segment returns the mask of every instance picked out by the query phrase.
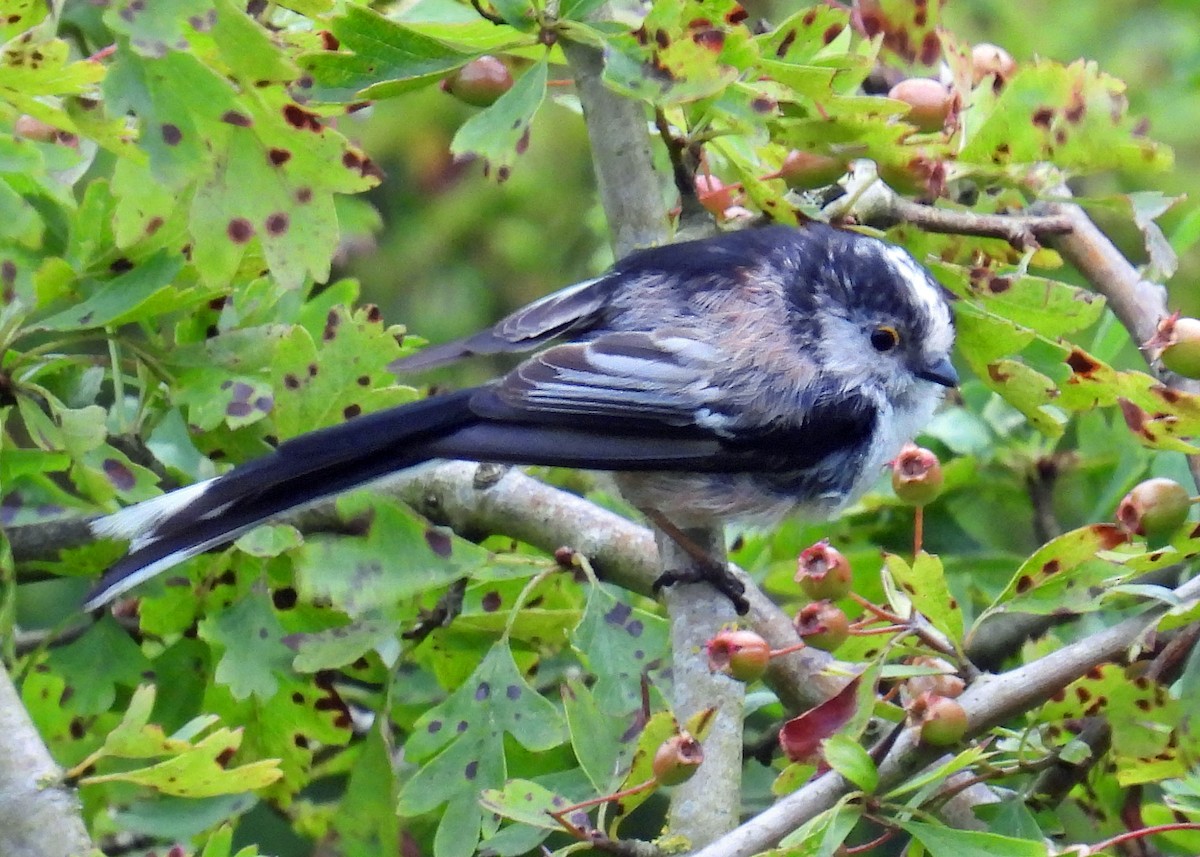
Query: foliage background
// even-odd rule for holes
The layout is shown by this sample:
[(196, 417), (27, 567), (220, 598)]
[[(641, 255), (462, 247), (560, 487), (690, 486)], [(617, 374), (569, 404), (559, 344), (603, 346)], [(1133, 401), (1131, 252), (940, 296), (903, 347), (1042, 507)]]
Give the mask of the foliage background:
[[(480, 548), (432, 529), (398, 503), (379, 501), (360, 540), (282, 525), (266, 529), (146, 590), (137, 617), (117, 611), (77, 634), (79, 597), (120, 547), (82, 544), (41, 556), (4, 554), (7, 659), (44, 740), (82, 788), (83, 813), (98, 840), (137, 851), (172, 843), (216, 857), (240, 847), (278, 855), (394, 853), (400, 845), (445, 857), (470, 853), (494, 823), (477, 805), (477, 785), (522, 776), (576, 800), (614, 787), (614, 759), (645, 765), (622, 737), (639, 700), (637, 672), (667, 657), (665, 622), (650, 601), (571, 581), (541, 552), (496, 537)], [(8, 296), (3, 317), (4, 524), (28, 526), (118, 507), (266, 451), (269, 442), (417, 395), (384, 371), (401, 349), (390, 323), (437, 342), (484, 325), (510, 308), (600, 270), (611, 259), (581, 123), (574, 111), (548, 100), (511, 177), (500, 185), (448, 155), (456, 129), (477, 113), (429, 85), (342, 116), (309, 147), (291, 148), (291, 176), (328, 194), (311, 219), (264, 193), (263, 222), (278, 208), (295, 216), (295, 230), (242, 253), (210, 249), (184, 268), (166, 251), (184, 232), (180, 198), (214, 155), (196, 148), (187, 121), (226, 143), (237, 170), (206, 186), (208, 212), (253, 196), (267, 184), (241, 150), (211, 79), (184, 62), (162, 81), (144, 75), (124, 47), (107, 73), (108, 120), (78, 107), (45, 116), (104, 144), (76, 176), (69, 147), (44, 140), (36, 160), (4, 137), (5, 250), (21, 261), (13, 290), (38, 310), (25, 317)], [(928, 547), (940, 556), (968, 623), (1005, 589), (1016, 568), (1055, 533), (1110, 520), (1119, 496), (1150, 472), (1189, 479), (1183, 455), (1137, 446), (1115, 409), (1081, 406), (1060, 437), (1041, 435), (976, 378), (963, 384), (964, 407), (941, 416), (925, 439), (947, 459), (948, 494), (927, 516)], [(944, 15), (962, 41), (994, 40), (1020, 59), (1089, 57), (1128, 83), (1132, 114), (1149, 117), (1151, 136), (1175, 149), (1172, 171), (1107, 171), (1078, 180), (1076, 195), (1100, 198), (1146, 188), (1195, 197), (1200, 155), (1191, 127), (1200, 85), (1200, 14), (1187, 2), (1073, 4), (1050, 15), (1039, 2), (955, 1)], [(1146, 721), (1118, 722), (1117, 775), (1104, 768), (1054, 810), (1027, 808), (992, 822), (1014, 840), (1051, 832), (1066, 841), (1093, 841), (1120, 829), (1128, 787), (1144, 787), (1144, 823), (1196, 816), (1195, 750), (1180, 700), (1196, 690), (1197, 659), (1165, 692), (1120, 701), (1151, 713), (1152, 737), (1138, 743)], [(911, 512), (881, 490), (839, 523), (746, 534), (735, 556), (784, 601), (796, 601), (788, 583), (798, 550), (828, 535), (853, 559), (860, 594), (882, 601), (880, 549), (911, 549)], [(248, 85), (237, 106), (267, 128), (293, 70), (250, 29), (234, 27), (195, 44), (197, 54)], [(1088, 597), (1112, 569), (1087, 566), (1065, 591), (1045, 590), (1022, 606), (1036, 613), (1104, 608), (1010, 653), (994, 665), (1009, 668), (1136, 613), (1141, 604)], [(61, 34), (96, 51), (120, 38), (170, 37), (180, 14), (218, 9), (222, 20), (239, 20), (231, 3), (178, 2), (127, 28), (118, 12), (133, 4), (67, 3)], [(7, 63), (4, 129), (61, 95), (90, 91), (101, 75), (85, 64), (69, 65), (44, 94)], [(1043, 311), (1028, 317), (1121, 368), (1139, 366), (1135, 350), (1112, 320), (1062, 321)], [(1160, 220), (1183, 260), (1172, 285), (1176, 305), (1196, 308), (1198, 206), (1186, 201)], [(1019, 765), (1030, 734), (1054, 751), (1053, 731), (1014, 734), (1081, 715), (1068, 706), (1009, 723), (990, 762), (1014, 768), (1005, 783), (1022, 789), (1034, 772)], [(473, 575), (461, 617), (417, 646), (397, 637), (464, 571)], [(744, 805), (757, 810), (810, 771), (750, 763)], [(130, 143), (116, 106), (183, 127), (184, 153), (148, 123), (141, 137), (149, 162), (126, 156)], [(1135, 262), (1146, 256), (1127, 209), (1115, 204), (1095, 211)], [(333, 255), (332, 206), (343, 231), (329, 286), (303, 301), (291, 290)], [(488, 843), (502, 854), (528, 851), (544, 833), (536, 825), (506, 827)], [(749, 739), (773, 733), (784, 707), (760, 689)], [(620, 832), (653, 837), (665, 798), (656, 794)], [(401, 10), (413, 17), (473, 17), (469, 8), (431, 0)], [(1056, 346), (1042, 341), (1023, 356), (1041, 370), (1061, 362)], [(341, 521), (360, 520), (368, 501), (356, 494), (338, 505)], [(320, 36), (299, 27), (288, 53), (320, 50)], [(654, 709), (665, 708), (669, 680), (649, 667)], [(838, 654), (850, 661), (879, 654), (869, 637)], [(324, 10), (316, 0), (268, 8), (282, 16)], [(383, 559), (364, 582), (331, 572)], [(505, 687), (505, 697), (480, 716), (483, 688)], [(1037, 391), (1004, 391), (1037, 417)], [(750, 9), (776, 22), (803, 3)], [(1030, 473), (1054, 473), (1040, 508)], [(1125, 677), (1111, 670), (1093, 679), (1114, 696)], [(643, 751), (670, 728), (660, 716), (645, 732)], [(1165, 842), (1167, 853), (1194, 853), (1194, 837)], [(1172, 751), (1140, 780), (1136, 760)], [(464, 738), (445, 744), (431, 736), (453, 722)], [(547, 474), (576, 491), (594, 487), (570, 474)], [(459, 383), (490, 371), (480, 364), (446, 377)], [(494, 798), (509, 815), (525, 795)], [(901, 230), (917, 250), (941, 246)], [(1029, 853), (1007, 840), (989, 853)], [(620, 501), (594, 490), (598, 503), (621, 509)], [(1106, 395), (1130, 382), (1106, 377)], [(164, 222), (139, 238), (137, 224)]]

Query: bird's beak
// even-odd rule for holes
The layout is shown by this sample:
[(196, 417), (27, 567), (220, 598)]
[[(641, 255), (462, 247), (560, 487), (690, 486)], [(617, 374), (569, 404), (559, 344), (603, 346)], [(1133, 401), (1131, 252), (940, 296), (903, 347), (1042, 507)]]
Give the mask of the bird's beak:
[(959, 379), (957, 372), (948, 357), (944, 356), (917, 368), (913, 373), (919, 378), (947, 387), (953, 387), (958, 385)]

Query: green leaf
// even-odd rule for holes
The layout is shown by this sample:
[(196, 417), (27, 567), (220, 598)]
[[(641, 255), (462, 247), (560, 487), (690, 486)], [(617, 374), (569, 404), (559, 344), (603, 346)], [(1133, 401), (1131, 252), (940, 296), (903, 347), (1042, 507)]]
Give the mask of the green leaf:
[(1079, 173), (1119, 168), (1168, 169), (1174, 160), (1168, 148), (1136, 135), (1133, 120), (1128, 117), (1124, 83), (1099, 71), (1095, 63), (1080, 60), (1066, 66), (1045, 59), (1024, 63), (995, 100), (979, 98), (964, 113), (963, 124), (970, 135), (960, 153), (960, 161), (988, 167), (1051, 161), (1060, 169)]
[(1089, 605), (1099, 606), (1089, 587), (1115, 576), (1113, 566), (1094, 562), (1102, 552), (1111, 550), (1127, 541), (1127, 535), (1114, 524), (1096, 524), (1082, 527), (1063, 534), (1046, 543), (1023, 562), (1005, 588), (986, 612), (1011, 611), (1041, 613), (1052, 612), (1065, 608), (1064, 599), (1068, 591), (1074, 592), (1073, 609), (1088, 609)]
[(619, 92), (658, 105), (680, 105), (717, 95), (758, 60), (758, 46), (740, 22), (745, 13), (730, 0), (686, 0), (680, 3), (658, 3), (653, 5), (636, 33), (611, 38), (605, 46), (604, 81)]
[(839, 853), (844, 842), (862, 818), (863, 808), (858, 802), (852, 802), (852, 796), (843, 796), (835, 806), (819, 814), (783, 838), (779, 850), (764, 852), (765, 857), (832, 857)]
[(380, 855), (401, 853), (401, 836), (399, 820), (396, 814), (396, 780), (392, 765), (392, 747), (385, 734), (387, 723), (386, 718), (380, 718), (367, 734), (350, 774), (345, 794), (333, 819), (333, 827), (338, 832), (339, 850), (347, 857), (376, 857)]
[(521, 675), (506, 643), (495, 644), (469, 679), (444, 702), (419, 717), (405, 746), (407, 758), (423, 765), (405, 786), (399, 798), (399, 812), (404, 815), (417, 815), (447, 804), (435, 841), (435, 850), (446, 857), (469, 854), (479, 839), (482, 814), (476, 798), (483, 789), (502, 787), (506, 773), (504, 735), (509, 734), (528, 750), (537, 751), (557, 746), (563, 739), (561, 716), (550, 702), (536, 692)]
[(292, 652), (282, 641), (283, 631), (266, 598), (258, 594), (250, 594), (232, 606), (201, 621), (199, 628), (200, 637), (224, 649), (214, 676), (215, 681), (227, 686), (236, 699), (244, 699), (253, 694), (262, 699), (271, 698), (278, 689), (277, 671), (286, 670), (292, 659)]
[[(124, 831), (163, 840), (188, 840), (216, 827), (226, 820), (237, 818), (253, 808), (258, 800), (253, 794), (242, 793), (235, 795), (224, 795), (201, 799), (181, 798), (159, 795), (150, 800), (133, 801), (127, 807), (113, 810), (113, 821), (118, 828)], [(219, 828), (209, 839), (210, 847), (224, 828)]]
[(151, 665), (139, 647), (111, 616), (105, 616), (78, 639), (64, 646), (52, 649), (48, 659), (50, 668), (64, 677), (67, 692), (72, 695), (72, 710), (84, 715), (93, 715), (106, 711), (113, 706), (119, 687), (136, 687)]
[(865, 792), (872, 793), (878, 785), (879, 777), (875, 763), (857, 740), (842, 734), (835, 734), (826, 739), (822, 746), (822, 755), (826, 763), (839, 774)]
[(32, 325), (34, 329), (63, 331), (84, 328), (108, 327), (149, 318), (180, 306), (179, 293), (171, 285), (183, 266), (182, 256), (161, 251), (102, 285), (81, 303)]
[(571, 642), (595, 675), (594, 696), (599, 708), (611, 715), (622, 716), (638, 710), (642, 704), (639, 687), (642, 675), (647, 674), (653, 683), (658, 672), (669, 668), (669, 632), (666, 621), (661, 617), (632, 607), (617, 598), (605, 586), (595, 586), (590, 590), (584, 615), (573, 633)]
[[(1117, 768), (1117, 779), (1123, 787), (1155, 782), (1184, 775), (1188, 767), (1188, 750), (1181, 747), (1180, 722), (1184, 701), (1172, 697), (1166, 686), (1117, 664), (1104, 664), (1078, 679), (1046, 703), (1039, 713), (1039, 719), (1045, 722), (1073, 721), (1083, 717), (1103, 716), (1112, 728), (1112, 752)], [(1185, 742), (1195, 747), (1195, 741)]]
[(46, 40), (31, 38), (16, 40), (3, 46), (0, 56), (0, 95), (26, 112), (37, 114), (35, 99), (39, 97), (87, 94), (106, 75), (102, 63), (85, 60), (71, 62), (71, 47), (66, 41), (58, 39)]
[(39, 0), (7, 0), (4, 6), (4, 17), (0, 19), (0, 44), (8, 42), (15, 36), (32, 29), (46, 19), (49, 12), (49, 6)]
[(374, 619), (363, 617), (351, 623), (326, 630), (288, 636), (288, 642), (297, 648), (293, 666), (299, 672), (314, 673), (320, 670), (340, 668), (352, 663), (368, 652), (392, 648), (396, 638), (396, 621)]
[(85, 786), (111, 782), (126, 782), (153, 788), (165, 794), (199, 798), (225, 794), (236, 794), (265, 787), (280, 778), (277, 760), (265, 760), (229, 767), (221, 763), (236, 752), (241, 742), (240, 731), (218, 729), (179, 754), (152, 766), (109, 774), (88, 776), (81, 781)]
[(281, 52), (263, 27), (230, 0), (215, 0), (216, 22), (210, 33), (210, 38), (234, 76), (247, 83), (259, 86), (265, 81), (280, 82), (290, 81), (299, 76), (298, 70), (285, 53)]
[(476, 546), (430, 525), (403, 506), (365, 492), (358, 492), (337, 499), (339, 514), (348, 520), (361, 519), (368, 520), (365, 534), (356, 537), (310, 536), (295, 554), (296, 585), (302, 599), (327, 601), (351, 617), (371, 618), (378, 615), (378, 611), (417, 594), (437, 589), (468, 573), (486, 554)]
[(281, 339), (271, 362), (271, 377), (275, 393), (272, 414), (277, 435), (285, 439), (318, 428), (343, 422), (356, 416), (412, 401), (416, 393), (411, 387), (394, 385), (394, 377), (385, 367), (400, 354), (396, 329), (386, 327), (380, 319), (378, 311), (368, 307), (350, 312), (345, 306), (335, 305), (321, 319), (321, 329), (314, 333), (298, 326)]
[(941, 561), (938, 557), (921, 551), (911, 566), (896, 554), (885, 554), (885, 567), (887, 571), (911, 601), (913, 607), (956, 646), (961, 644), (964, 631), (964, 623), (961, 608), (949, 589)]
[(330, 31), (340, 44), (336, 50), (303, 55), (299, 59), (301, 66), (310, 72), (323, 90), (322, 97), (339, 100), (357, 98), (380, 99), (393, 97), (444, 76), (474, 58), (475, 52), (458, 49), (398, 22), (389, 19), (363, 5), (349, 4), (343, 14), (335, 16), (330, 23)]
[(483, 792), (481, 802), (484, 809), (515, 821), (552, 831), (559, 831), (563, 827), (550, 814), (570, 805), (570, 801), (538, 784), (527, 780), (516, 779), (506, 782), (502, 789), (490, 789)]
[(548, 74), (547, 60), (543, 57), (516, 80), (512, 88), (499, 97), (494, 104), (471, 117), (460, 127), (451, 143), (451, 153), (457, 156), (476, 155), (484, 161), (485, 169), (493, 173), (498, 181), (502, 182), (508, 177), (517, 158), (527, 147), (533, 117), (545, 97)]
[[(1077, 332), (1091, 326), (1102, 316), (1106, 303), (1103, 297), (1093, 292), (1052, 279), (1014, 273), (1001, 273), (982, 268), (967, 268), (933, 260), (930, 266), (938, 280), (956, 293), (971, 300), (971, 311), (974, 315), (980, 309), (1035, 331), (1042, 337), (1056, 337)], [(995, 355), (1015, 353), (1015, 349)]]
[(633, 718), (614, 717), (601, 709), (589, 687), (578, 678), (570, 677), (560, 688), (572, 746), (577, 760), (597, 793), (605, 793), (612, 790), (619, 775), (621, 758), (632, 751)]
[(898, 821), (899, 826), (921, 843), (933, 857), (1049, 857), (1053, 853), (1045, 842), (1018, 839), (987, 832), (954, 829), (938, 824), (932, 824), (913, 821)]
[[(653, 760), (660, 745), (680, 732), (680, 727), (674, 716), (668, 711), (659, 711), (651, 716), (639, 733), (629, 769), (619, 785), (619, 791), (632, 790), (654, 779)], [(615, 807), (608, 828), (609, 835), (615, 837), (622, 822), (627, 818), (654, 793), (655, 789), (647, 788), (627, 794)], [(574, 820), (574, 814), (567, 819)], [(580, 823), (585, 823), (581, 817)]]

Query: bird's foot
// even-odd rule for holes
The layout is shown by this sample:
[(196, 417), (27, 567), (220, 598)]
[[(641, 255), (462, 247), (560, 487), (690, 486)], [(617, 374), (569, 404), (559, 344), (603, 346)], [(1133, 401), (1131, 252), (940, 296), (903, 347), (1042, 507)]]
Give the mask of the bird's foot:
[(729, 570), (728, 564), (717, 561), (711, 558), (693, 560), (694, 564), (690, 568), (664, 571), (654, 582), (652, 588), (655, 594), (664, 587), (682, 583), (708, 583), (729, 600), (739, 615), (745, 615), (749, 609), (749, 603), (745, 595), (746, 588), (743, 582)]

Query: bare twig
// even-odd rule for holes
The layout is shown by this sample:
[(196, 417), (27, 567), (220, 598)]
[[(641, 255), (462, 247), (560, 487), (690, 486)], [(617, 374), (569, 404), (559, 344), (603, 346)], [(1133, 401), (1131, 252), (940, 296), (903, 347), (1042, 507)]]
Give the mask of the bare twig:
[(938, 208), (917, 203), (899, 195), (878, 177), (874, 163), (867, 161), (855, 162), (846, 180), (846, 194), (826, 206), (824, 212), (831, 220), (852, 216), (860, 222), (884, 226), (902, 222), (910, 223), (929, 232), (1001, 238), (1021, 250), (1036, 248), (1048, 237), (1070, 233), (1075, 225), (1071, 218), (1061, 213), (1038, 215), (1009, 215), (987, 214)]

